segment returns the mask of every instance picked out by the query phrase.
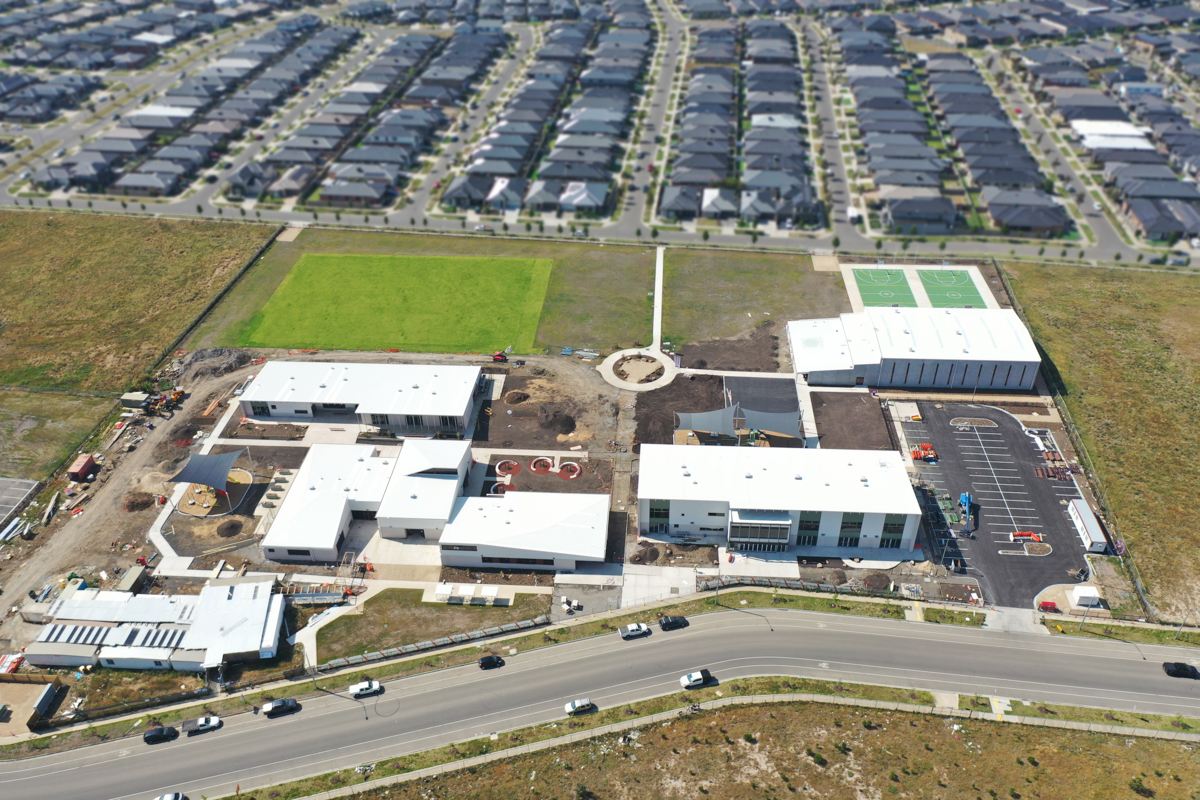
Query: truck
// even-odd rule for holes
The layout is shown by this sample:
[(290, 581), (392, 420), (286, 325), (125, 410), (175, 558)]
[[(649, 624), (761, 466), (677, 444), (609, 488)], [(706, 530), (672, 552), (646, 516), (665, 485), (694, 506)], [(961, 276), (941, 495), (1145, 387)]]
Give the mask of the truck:
[(221, 721), (219, 717), (215, 716), (205, 716), (199, 718), (184, 720), (179, 728), (188, 736), (218, 729), (221, 725)]

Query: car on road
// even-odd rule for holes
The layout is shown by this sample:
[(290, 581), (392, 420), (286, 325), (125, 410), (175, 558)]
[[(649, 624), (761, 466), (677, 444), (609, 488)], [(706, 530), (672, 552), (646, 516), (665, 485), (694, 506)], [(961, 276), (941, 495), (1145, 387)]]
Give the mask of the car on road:
[(186, 796), (182, 793), (173, 793), (165, 794), (154, 799), (156, 800), (186, 800)]
[(1200, 679), (1200, 670), (1193, 666), (1184, 662), (1164, 662), (1162, 666), (1164, 673), (1170, 677), (1177, 677), (1193, 679)]
[(147, 744), (154, 744), (172, 740), (178, 737), (178, 731), (172, 727), (155, 727), (149, 729), (143, 733), (143, 741)]
[(619, 630), (621, 638), (627, 640), (642, 637), (650, 634), (651, 630), (650, 626), (644, 623), (633, 623), (622, 627)]
[(210, 174), (204, 177), (205, 182), (209, 184), (215, 183), (218, 179), (218, 176), (214, 174)]
[(685, 627), (689, 624), (687, 618), (680, 616), (668, 616), (662, 617), (659, 621), (659, 626), (662, 631), (667, 631)]
[(217, 716), (204, 716), (197, 718), (184, 720), (180, 727), (183, 732), (189, 736), (215, 730), (221, 727), (221, 719)]
[(268, 718), (293, 713), (299, 710), (301, 706), (295, 698), (282, 698), (267, 702), (262, 707), (263, 714)]
[(486, 655), (488, 656), (481, 657), (478, 662), (480, 669), (487, 670), (502, 667), (505, 663), (502, 657), (494, 655)]
[(679, 682), (682, 688), (687, 689), (699, 688), (709, 683), (713, 679), (711, 674), (706, 668), (701, 670), (687, 674), (681, 677)]
[(356, 698), (378, 694), (382, 692), (382, 686), (378, 680), (369, 679), (351, 686), (348, 691), (351, 697)]
[(493, 232), (493, 227), (486, 225), (477, 225), (474, 229), (475, 232)]
[(1092, 205), (1093, 209), (1096, 211), (1101, 211), (1102, 209), (1102, 204), (1098, 201), (1094, 201)]
[(571, 716), (592, 710), (595, 706), (589, 698), (584, 697), (573, 700), (565, 705), (564, 710), (567, 715)]

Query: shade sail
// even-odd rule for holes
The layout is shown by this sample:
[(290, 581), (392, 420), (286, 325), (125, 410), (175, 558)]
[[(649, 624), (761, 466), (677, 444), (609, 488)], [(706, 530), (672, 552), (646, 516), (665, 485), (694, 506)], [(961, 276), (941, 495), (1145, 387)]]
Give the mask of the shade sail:
[(210, 487), (221, 492), (227, 492), (227, 478), (236, 460), (244, 454), (244, 450), (221, 454), (193, 455), (181, 471), (168, 481), (196, 484)]

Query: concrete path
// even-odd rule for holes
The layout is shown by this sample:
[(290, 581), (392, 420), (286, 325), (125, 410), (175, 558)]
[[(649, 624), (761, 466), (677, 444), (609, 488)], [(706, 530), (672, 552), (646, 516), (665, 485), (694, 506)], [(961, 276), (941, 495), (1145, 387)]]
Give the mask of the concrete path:
[(1039, 615), (1031, 609), (1021, 609), (1005, 607), (997, 607), (988, 609), (983, 628), (989, 630), (1051, 636), (1050, 632), (1039, 621)]
[(659, 246), (656, 250), (653, 319), (652, 350), (661, 351), (662, 335), (662, 317), (664, 290), (664, 265), (665, 247)]

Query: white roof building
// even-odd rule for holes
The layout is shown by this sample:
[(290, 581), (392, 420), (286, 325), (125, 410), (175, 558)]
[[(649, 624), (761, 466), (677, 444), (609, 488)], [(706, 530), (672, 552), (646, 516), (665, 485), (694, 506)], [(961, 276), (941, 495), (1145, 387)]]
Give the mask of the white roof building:
[(299, 419), (344, 419), (347, 415), (358, 416), (360, 423), (389, 429), (399, 433), (465, 432), (475, 410), (477, 394), (481, 386), (481, 368), (475, 366), (418, 365), (272, 361), (265, 364), (239, 398), (243, 414), (248, 417)]
[(921, 513), (904, 462), (896, 452), (746, 447), (704, 447), (644, 444), (641, 448), (638, 496), (638, 527), (642, 534), (715, 540), (737, 550), (785, 551), (795, 547), (883, 548), (913, 551)]
[(1033, 387), (1041, 361), (1036, 346), (1020, 319), (1012, 309), (945, 309), (873, 307), (858, 313), (842, 314), (838, 319), (804, 320), (788, 322), (788, 337), (796, 370), (805, 374), (810, 385), (850, 385), (928, 387), (971, 390), (978, 389), (1028, 390)]
[[(603, 562), (605, 558), (610, 502), (608, 494), (584, 494), (511, 492), (497, 498), (457, 498), (453, 516), (440, 536), (444, 565), (476, 565), (496, 562), (511, 562), (515, 559), (529, 559), (542, 562), (543, 566), (564, 566), (570, 570), (576, 561)], [(458, 547), (476, 548), (465, 552)]]

